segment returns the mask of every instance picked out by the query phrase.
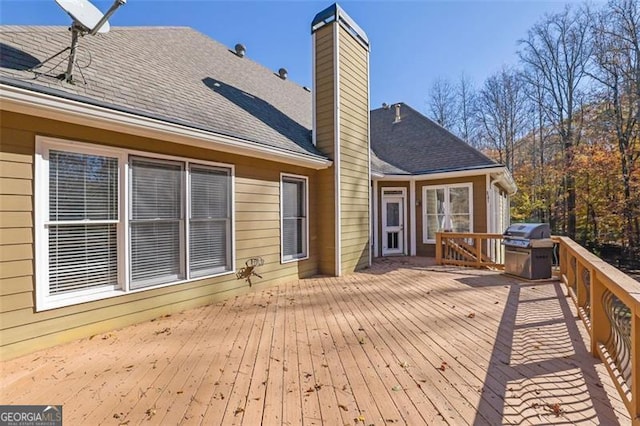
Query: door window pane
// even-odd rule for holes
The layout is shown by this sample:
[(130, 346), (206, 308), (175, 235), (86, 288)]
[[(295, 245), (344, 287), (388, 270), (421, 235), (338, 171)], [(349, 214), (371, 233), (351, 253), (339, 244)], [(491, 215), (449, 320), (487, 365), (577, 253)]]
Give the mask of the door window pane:
[(400, 203), (394, 202), (386, 202), (386, 219), (387, 223), (386, 226), (400, 226)]

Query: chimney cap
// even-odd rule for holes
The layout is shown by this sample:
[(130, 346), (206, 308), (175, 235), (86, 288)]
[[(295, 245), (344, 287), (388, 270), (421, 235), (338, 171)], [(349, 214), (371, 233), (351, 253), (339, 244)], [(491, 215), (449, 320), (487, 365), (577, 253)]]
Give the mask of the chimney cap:
[(288, 72), (286, 68), (280, 68), (278, 71), (278, 75), (282, 80), (286, 80), (288, 75)]
[(382, 108), (385, 110), (391, 109), (390, 108), (389, 104), (385, 103), (387, 102), (384, 102), (382, 104)]
[(239, 43), (237, 43), (234, 48), (235, 50), (235, 54), (239, 57), (244, 57), (246, 53), (246, 48), (243, 44)]
[(311, 30), (312, 34), (322, 27), (334, 21), (338, 22), (368, 50), (370, 45), (369, 40), (366, 34), (350, 16), (336, 3), (335, 3), (317, 14), (314, 18), (311, 25)]

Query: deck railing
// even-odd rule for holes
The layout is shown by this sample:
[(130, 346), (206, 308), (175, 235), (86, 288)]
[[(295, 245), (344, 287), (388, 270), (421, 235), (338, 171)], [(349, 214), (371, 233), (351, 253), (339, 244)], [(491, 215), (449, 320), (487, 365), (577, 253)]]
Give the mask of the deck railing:
[[(554, 252), (557, 257), (554, 263), (555, 273), (566, 286), (581, 318), (590, 334), (591, 353), (603, 361), (633, 420), (633, 426), (640, 426), (640, 283), (591, 253), (568, 237), (552, 237), (555, 243)], [(436, 239), (436, 260), (438, 264), (445, 264), (478, 267), (498, 267), (504, 264), (504, 254), (501, 234), (449, 233), (438, 233)]]
[(438, 232), (436, 235), (436, 260), (438, 264), (443, 264), (481, 268), (487, 268), (504, 269), (504, 247), (501, 243), (503, 234), (461, 233), (446, 232), (444, 233)]
[(567, 287), (580, 316), (590, 333), (591, 349), (592, 354), (600, 358), (606, 366), (616, 387), (629, 411), (635, 425), (640, 425), (640, 283), (591, 253), (567, 237), (553, 237), (559, 244), (559, 276)]

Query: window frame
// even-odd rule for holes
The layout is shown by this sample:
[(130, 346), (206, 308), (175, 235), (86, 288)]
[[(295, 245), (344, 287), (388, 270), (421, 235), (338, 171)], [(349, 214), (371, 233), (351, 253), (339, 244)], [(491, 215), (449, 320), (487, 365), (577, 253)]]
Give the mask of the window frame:
[(451, 188), (458, 188), (465, 187), (469, 189), (469, 232), (473, 232), (474, 211), (473, 186), (473, 182), (466, 182), (462, 183), (443, 184), (433, 185), (426, 185), (422, 187), (422, 235), (423, 244), (435, 244), (436, 240), (435, 238), (431, 239), (427, 238), (428, 231), (427, 208), (427, 191), (430, 190), (444, 189), (445, 193), (445, 217), (450, 216), (451, 215), (450, 210), (449, 194)]
[[(229, 164), (115, 147), (93, 143), (36, 135), (34, 167), (34, 216), (35, 298), (37, 312), (125, 295), (193, 282), (220, 276), (235, 274), (236, 266), (235, 213), (235, 165)], [(118, 182), (117, 261), (118, 284), (112, 288), (90, 289), (58, 295), (51, 295), (49, 291), (49, 267), (48, 254), (49, 233), (46, 227), (49, 223), (49, 150), (113, 157), (118, 159)], [(167, 161), (182, 162), (184, 166), (181, 182), (184, 188), (182, 203), (184, 204), (184, 241), (181, 254), (185, 269), (185, 279), (134, 289), (130, 288), (131, 261), (130, 226), (130, 161), (131, 157), (141, 157), (156, 161)], [(230, 269), (202, 276), (191, 277), (189, 269), (189, 219), (191, 205), (190, 176), (189, 168), (192, 164), (229, 170), (229, 201), (230, 206), (229, 231), (227, 238), (229, 262)]]
[[(280, 173), (280, 250), (281, 264), (296, 262), (309, 259), (309, 190), (308, 176), (285, 173)], [(304, 193), (304, 223), (303, 230), (305, 234), (302, 239), (303, 247), (303, 251), (298, 255), (292, 255), (286, 256), (284, 252), (284, 187), (285, 180), (301, 182), (303, 183)]]

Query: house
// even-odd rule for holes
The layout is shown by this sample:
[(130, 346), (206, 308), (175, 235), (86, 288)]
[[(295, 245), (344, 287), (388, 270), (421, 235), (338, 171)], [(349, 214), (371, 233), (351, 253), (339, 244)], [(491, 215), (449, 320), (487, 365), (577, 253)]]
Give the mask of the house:
[(373, 194), (374, 256), (399, 254), (435, 257), (435, 233), (442, 230), (458, 232), (502, 233), (509, 224), (509, 196), (516, 192), (516, 187), (510, 173), (506, 167), (490, 159), (448, 131), (407, 105), (400, 103), (392, 107), (387, 106), (371, 111), (371, 137)]
[[(247, 282), (235, 273), (258, 258), (257, 283), (273, 284), (319, 274), (340, 276), (368, 266), (372, 256), (395, 254), (432, 255), (431, 236), (437, 227), (483, 231), (500, 225), (493, 212), (507, 209), (505, 194), (513, 189), (508, 173), (408, 107), (369, 112), (369, 41), (364, 31), (336, 4), (319, 13), (312, 22), (314, 88), (309, 90), (287, 80), (285, 70), (276, 73), (248, 59), (241, 45), (232, 50), (187, 27), (113, 28), (110, 33), (81, 39), (71, 83), (57, 77), (67, 69), (62, 56), (36, 66), (70, 44), (66, 29), (59, 27), (3, 27), (0, 31), (0, 267), (0, 355), (3, 359), (213, 302), (248, 290)], [(446, 138), (435, 162), (412, 161), (412, 145), (426, 156), (421, 130)], [(402, 146), (409, 164), (394, 152), (393, 145)], [(459, 207), (473, 199), (468, 212)]]

